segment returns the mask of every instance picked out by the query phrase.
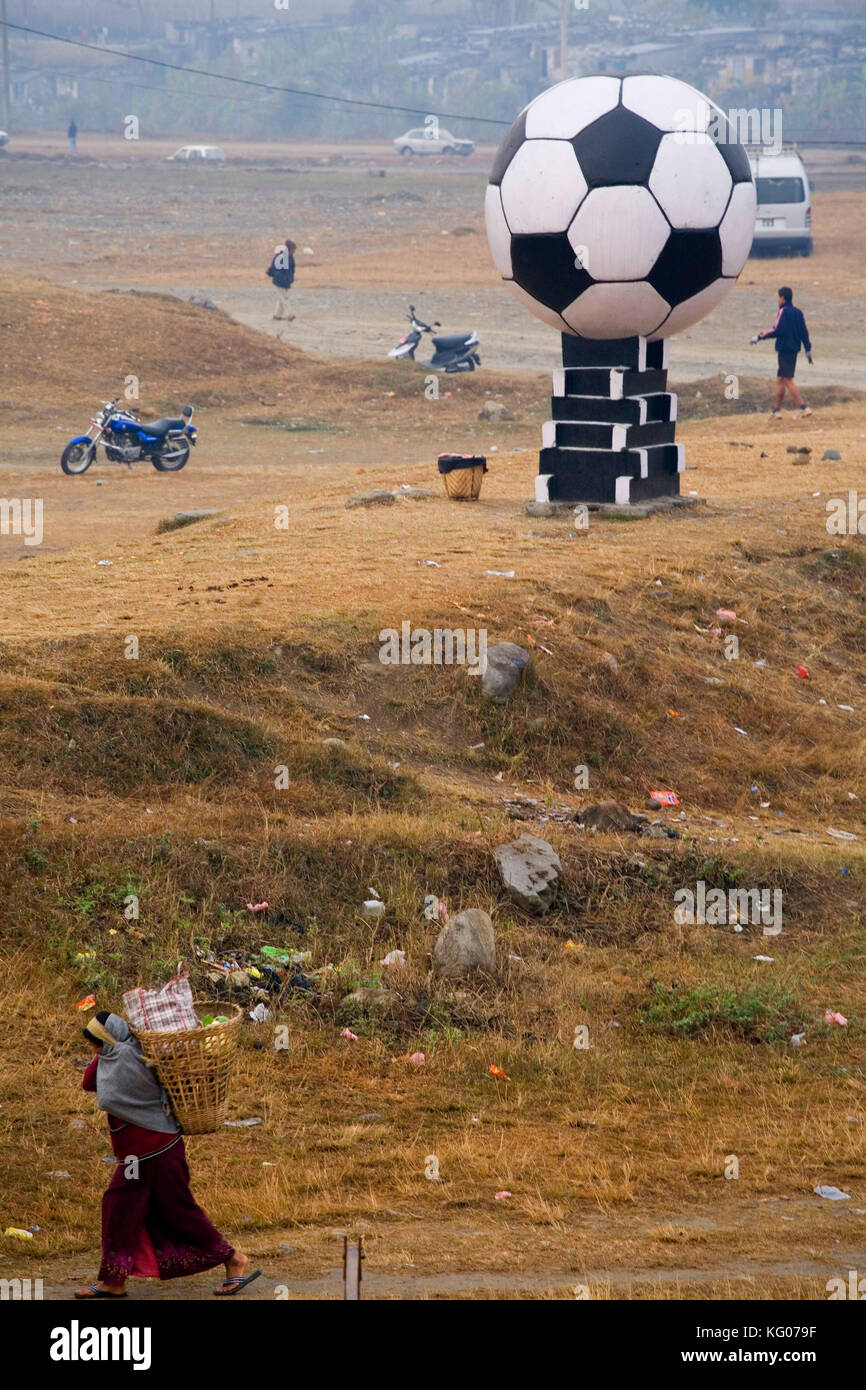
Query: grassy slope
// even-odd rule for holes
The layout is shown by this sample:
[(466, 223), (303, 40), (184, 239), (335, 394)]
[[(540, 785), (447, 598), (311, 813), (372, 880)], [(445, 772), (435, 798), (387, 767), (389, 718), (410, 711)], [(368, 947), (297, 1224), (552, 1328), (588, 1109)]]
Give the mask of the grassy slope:
[[(291, 550), (263, 507), (251, 505), (182, 532), (100, 544), (115, 563), (100, 573), (84, 548), (8, 570), (0, 694), (3, 1012), (8, 1027), (0, 1142), (2, 1224), (43, 1226), (31, 1249), (3, 1243), (3, 1270), (92, 1248), (105, 1130), (78, 1088), (75, 1001), (92, 990), (109, 1007), (129, 985), (164, 976), (201, 941), (223, 952), (287, 934), (254, 921), (243, 905), (262, 899), (304, 925), (314, 967), (335, 965), (325, 999), (286, 998), (287, 1052), (245, 1034), (231, 1112), (263, 1115), (263, 1126), (193, 1141), (199, 1193), (216, 1218), (265, 1255), (289, 1225), (314, 1269), (318, 1232), (363, 1221), (379, 1233), (379, 1263), (437, 1265), (444, 1230), (468, 1268), (516, 1269), (564, 1261), (580, 1228), (577, 1267), (701, 1266), (808, 1253), (832, 1243), (827, 1210), (792, 1204), (795, 1222), (768, 1230), (745, 1209), (758, 1193), (795, 1196), (829, 1180), (864, 1198), (862, 847), (828, 840), (827, 824), (860, 833), (863, 784), (864, 552), (861, 538), (828, 539), (813, 489), (856, 486), (857, 407), (816, 415), (851, 462), (796, 470), (762, 423), (726, 427), (757, 442), (752, 452), (723, 445), (717, 420), (682, 427), (707, 508), (635, 526), (599, 524), (570, 541), (566, 524), (525, 518), (527, 455), (502, 453), (475, 509), (436, 501), (346, 513), (346, 473), (294, 466)], [(557, 822), (541, 829), (563, 856), (565, 892), (545, 919), (529, 920), (501, 894), (491, 848), (527, 826), (510, 821), (502, 800), (515, 792), (577, 807), (572, 769), (590, 765), (590, 798), (641, 802), (652, 785), (675, 786), (686, 811), (679, 842), (590, 837)], [(381, 668), (376, 633), (405, 619), (430, 626), (464, 622), (536, 649), (526, 686), (505, 711), (489, 708), (462, 672)], [(338, 378), (363, 407), (391, 367), (333, 368), (211, 316), (211, 388), (229, 413), (248, 410), (251, 373), (266, 400), (274, 368), (305, 375), (309, 410), (325, 416)], [(427, 973), (435, 932), (419, 912), (425, 892), (494, 912), (501, 956), (498, 978), (459, 989), (437, 987)], [(696, 880), (783, 888), (784, 936), (673, 925), (673, 891)], [(387, 974), (377, 962), (394, 945), (410, 955), (394, 1006), (380, 1017), (338, 1007), (344, 991)], [(142, 338), (194, 348), (204, 312), (153, 297), (143, 304)], [(97, 329), (77, 366), (57, 343), (58, 396), (69, 398), (111, 372), (110, 339)], [(688, 1039), (672, 1025), (717, 985), (738, 994), (722, 1019)], [(713, 1241), (665, 1219), (639, 1230), (626, 1217), (710, 1206), (718, 1216)], [(718, 606), (738, 610), (741, 659), (727, 662), (710, 629)], [(384, 463), (357, 485), (429, 482), (427, 466)], [(656, 982), (683, 990), (681, 1005), (652, 1029), (643, 1016)], [(357, 911), (372, 886), (388, 901), (386, 920), (373, 929)], [(249, 466), (267, 465), (273, 432), (250, 426)], [(90, 300), (52, 290), (52, 313), (91, 315)], [(228, 580), (225, 554), (252, 539), (259, 553)], [(805, 1026), (810, 1043), (798, 1051), (761, 1038)], [(129, 891), (142, 901), (134, 937), (121, 911)], [(627, 1223), (596, 1237), (587, 1221), (599, 1212)], [(12, 374), (3, 391), (23, 410), (25, 385)], [(424, 1181), (424, 1158), (437, 1153), (443, 1181)], [(571, 1047), (575, 1024), (589, 1025), (590, 1051)], [(124, 634), (140, 634), (140, 659), (124, 659)], [(421, 1046), (428, 1057), (423, 1072), (398, 1059)], [(723, 1180), (726, 1154), (739, 1156), (740, 1182)], [(849, 1016), (845, 1031), (823, 1023), (828, 1006)], [(289, 766), (290, 789), (274, 790), (274, 765)], [(850, 1213), (848, 1236), (863, 1243), (862, 1218)], [(334, 734), (350, 746), (330, 753), (318, 740)], [(757, 444), (772, 453), (767, 473), (756, 467)], [(516, 566), (514, 583), (483, 574)], [(338, 1038), (348, 1022), (361, 1041)]]

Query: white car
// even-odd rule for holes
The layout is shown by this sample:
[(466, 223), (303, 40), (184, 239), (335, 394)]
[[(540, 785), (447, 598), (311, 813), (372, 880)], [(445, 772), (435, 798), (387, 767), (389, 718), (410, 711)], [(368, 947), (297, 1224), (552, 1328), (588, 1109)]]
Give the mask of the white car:
[(8, 144), (9, 138), (8, 133), (0, 129), (0, 148), (4, 147)]
[(805, 168), (799, 155), (791, 152), (770, 153), (750, 152), (750, 162), (756, 186), (757, 206), (752, 253), (761, 250), (771, 252), (787, 250), (809, 257), (813, 249), (811, 221), (811, 192)]
[(402, 156), (423, 155), (458, 154), (464, 156), (470, 155), (475, 147), (473, 140), (460, 139), (454, 136), (448, 131), (435, 125), (413, 129), (393, 140), (394, 147)]
[(212, 161), (225, 161), (226, 156), (221, 147), (205, 145), (190, 145), (179, 148), (173, 155), (168, 157), (168, 161), (197, 161), (201, 160)]

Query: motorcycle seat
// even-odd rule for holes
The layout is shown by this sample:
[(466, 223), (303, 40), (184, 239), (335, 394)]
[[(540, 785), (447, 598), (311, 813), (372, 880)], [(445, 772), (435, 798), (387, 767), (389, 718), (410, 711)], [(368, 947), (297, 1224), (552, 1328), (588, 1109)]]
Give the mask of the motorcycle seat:
[(146, 423), (142, 422), (139, 427), (148, 434), (159, 437), (166, 435), (169, 431), (181, 429), (185, 427), (187, 422), (182, 418), (166, 418), (150, 423)]
[(470, 333), (463, 333), (463, 334), (433, 337), (433, 346), (440, 350), (446, 350), (465, 346), (471, 335)]

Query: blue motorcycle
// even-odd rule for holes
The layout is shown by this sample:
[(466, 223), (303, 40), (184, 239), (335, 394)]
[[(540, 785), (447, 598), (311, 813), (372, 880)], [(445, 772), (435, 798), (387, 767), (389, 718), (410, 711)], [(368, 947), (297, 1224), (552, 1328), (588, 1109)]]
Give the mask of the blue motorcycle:
[(67, 475), (77, 475), (85, 473), (96, 457), (97, 447), (101, 441), (108, 461), (131, 464), (139, 458), (148, 457), (157, 471), (172, 472), (181, 470), (189, 460), (190, 448), (197, 441), (197, 428), (190, 423), (194, 408), (189, 405), (183, 407), (180, 418), (166, 418), (150, 423), (140, 422), (137, 408), (118, 407), (119, 397), (107, 403), (91, 422), (91, 432), (77, 436), (66, 446), (61, 458), (61, 468)]

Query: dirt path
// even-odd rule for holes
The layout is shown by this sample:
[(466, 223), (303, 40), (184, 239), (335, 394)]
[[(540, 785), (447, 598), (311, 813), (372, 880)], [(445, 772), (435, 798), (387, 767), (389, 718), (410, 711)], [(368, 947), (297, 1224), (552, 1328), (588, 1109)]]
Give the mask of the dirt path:
[[(815, 1260), (747, 1261), (710, 1268), (682, 1266), (672, 1268), (590, 1269), (577, 1273), (559, 1268), (544, 1269), (531, 1273), (492, 1273), (487, 1270), (433, 1273), (379, 1272), (365, 1260), (361, 1295), (367, 1299), (397, 1299), (420, 1300), (438, 1297), (456, 1298), (504, 1294), (529, 1297), (568, 1298), (603, 1296), (626, 1299), (648, 1286), (676, 1295), (682, 1286), (697, 1286), (703, 1297), (724, 1283), (815, 1281), (816, 1294), (828, 1280), (851, 1268), (862, 1269), (866, 1263), (866, 1248), (836, 1252), (833, 1264)], [(334, 1266), (318, 1278), (299, 1278), (288, 1268), (274, 1268), (274, 1262), (263, 1261), (263, 1275), (243, 1292), (244, 1300), (269, 1301), (299, 1298), (316, 1300), (343, 1299), (343, 1274), (341, 1266)], [(208, 1301), (219, 1281), (219, 1270), (210, 1274), (168, 1282), (134, 1281), (129, 1289), (136, 1302), (175, 1301)], [(49, 1270), (44, 1276), (46, 1302), (71, 1300), (81, 1281), (60, 1275), (54, 1280)]]

